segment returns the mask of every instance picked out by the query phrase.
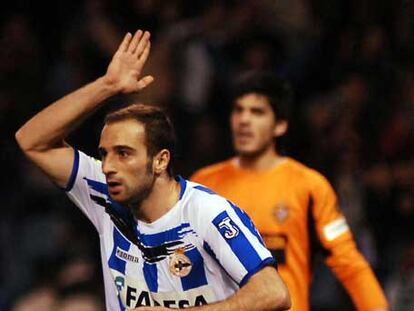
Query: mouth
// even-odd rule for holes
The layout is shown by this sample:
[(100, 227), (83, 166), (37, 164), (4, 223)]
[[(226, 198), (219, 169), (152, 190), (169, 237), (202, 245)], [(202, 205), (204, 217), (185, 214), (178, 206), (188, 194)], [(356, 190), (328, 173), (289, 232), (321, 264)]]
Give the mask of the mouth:
[(245, 141), (252, 139), (254, 136), (251, 132), (247, 132), (244, 131), (240, 132), (236, 132), (236, 136), (235, 134), (237, 140), (240, 141), (244, 142)]
[(122, 185), (122, 183), (117, 181), (107, 181), (108, 189), (111, 194), (116, 194), (120, 192)]

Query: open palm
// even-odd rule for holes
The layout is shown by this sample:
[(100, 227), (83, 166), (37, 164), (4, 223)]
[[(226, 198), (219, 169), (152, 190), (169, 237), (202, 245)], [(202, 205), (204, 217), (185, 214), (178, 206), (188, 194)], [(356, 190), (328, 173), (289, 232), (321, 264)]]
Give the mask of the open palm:
[(152, 76), (141, 77), (142, 70), (148, 57), (150, 50), (150, 32), (138, 30), (133, 36), (128, 32), (114, 55), (111, 62), (108, 67), (105, 78), (109, 83), (117, 88), (121, 93), (128, 93), (137, 92), (141, 90), (151, 83), (154, 80)]

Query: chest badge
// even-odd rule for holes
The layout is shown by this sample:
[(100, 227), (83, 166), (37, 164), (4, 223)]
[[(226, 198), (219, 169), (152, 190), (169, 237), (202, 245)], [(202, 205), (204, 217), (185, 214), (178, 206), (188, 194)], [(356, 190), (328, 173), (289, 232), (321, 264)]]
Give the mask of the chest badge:
[(289, 210), (286, 204), (284, 203), (278, 203), (273, 209), (273, 216), (279, 224), (281, 224), (286, 221), (286, 220), (289, 216)]
[(188, 275), (191, 271), (192, 267), (192, 264), (189, 258), (184, 254), (184, 250), (182, 248), (178, 248), (170, 257), (169, 266), (170, 273), (174, 275), (180, 277), (184, 277)]

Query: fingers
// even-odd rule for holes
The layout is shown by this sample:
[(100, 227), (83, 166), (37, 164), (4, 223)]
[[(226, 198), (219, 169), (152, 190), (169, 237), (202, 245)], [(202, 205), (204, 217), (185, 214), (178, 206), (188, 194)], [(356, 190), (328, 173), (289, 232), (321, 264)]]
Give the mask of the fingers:
[(132, 36), (131, 33), (128, 32), (124, 37), (124, 38), (120, 45), (118, 49), (118, 51), (127, 51), (130, 41)]
[(150, 42), (148, 41), (143, 51), (138, 60), (140, 66), (143, 66), (145, 63), (149, 55), (151, 46)]
[(149, 50), (147, 50), (150, 43), (149, 38), (150, 40), (150, 33), (147, 31), (143, 32), (142, 30), (137, 30), (133, 36), (132, 35), (132, 34), (128, 32), (125, 36), (123, 40), (118, 49), (118, 51), (124, 52), (128, 52), (132, 54), (134, 54), (139, 58), (141, 57), (143, 53), (147, 53), (146, 54), (144, 62), (148, 56)]
[(150, 42), (149, 40), (150, 38), (150, 33), (147, 31), (145, 31), (141, 38), (141, 40), (139, 41), (135, 51), (134, 51), (137, 55), (137, 57), (140, 57), (142, 53), (143, 53)]
[(139, 29), (139, 30), (136, 31), (130, 43), (127, 51), (131, 53), (133, 53), (135, 52), (143, 34), (143, 31)]

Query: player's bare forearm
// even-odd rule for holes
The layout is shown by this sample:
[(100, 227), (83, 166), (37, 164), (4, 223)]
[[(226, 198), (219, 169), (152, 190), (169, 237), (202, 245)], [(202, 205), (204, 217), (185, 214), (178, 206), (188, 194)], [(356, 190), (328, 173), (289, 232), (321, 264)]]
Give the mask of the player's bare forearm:
[(102, 77), (95, 81), (68, 95), (60, 99), (37, 114), (21, 127), (16, 134), (17, 141), (22, 149), (26, 151), (43, 151), (52, 148), (63, 146), (63, 140), (78, 123), (93, 110), (104, 100), (115, 93), (111, 86), (106, 83)]
[[(190, 308), (186, 308), (187, 310), (202, 311), (259, 311), (282, 310), (288, 310), (291, 305), (290, 297), (287, 289), (277, 272), (273, 267), (265, 267), (254, 275), (250, 279), (245, 286), (240, 289), (237, 293), (223, 301), (203, 306)], [(133, 310), (134, 311), (162, 311), (169, 310), (168, 308), (160, 307), (140, 307)]]
[(65, 186), (70, 174), (73, 161), (73, 151), (71, 147), (65, 144), (64, 140), (70, 132), (107, 99), (118, 93), (128, 93), (137, 92), (144, 88), (154, 80), (151, 76), (141, 77), (141, 73), (150, 51), (150, 33), (139, 30), (132, 36), (129, 32), (124, 38), (109, 65), (105, 75), (56, 101), (33, 117), (16, 132), (16, 139), (20, 147), (30, 159), (34, 162), (50, 177), (61, 186)]
[(257, 311), (278, 310), (285, 310), (289, 309), (291, 304), (290, 300), (290, 296), (286, 287), (275, 268), (271, 267), (265, 267), (250, 278), (248, 282), (237, 292), (226, 300), (210, 306), (193, 308), (194, 310), (213, 311), (225, 310), (232, 311), (244, 311), (253, 310)]

